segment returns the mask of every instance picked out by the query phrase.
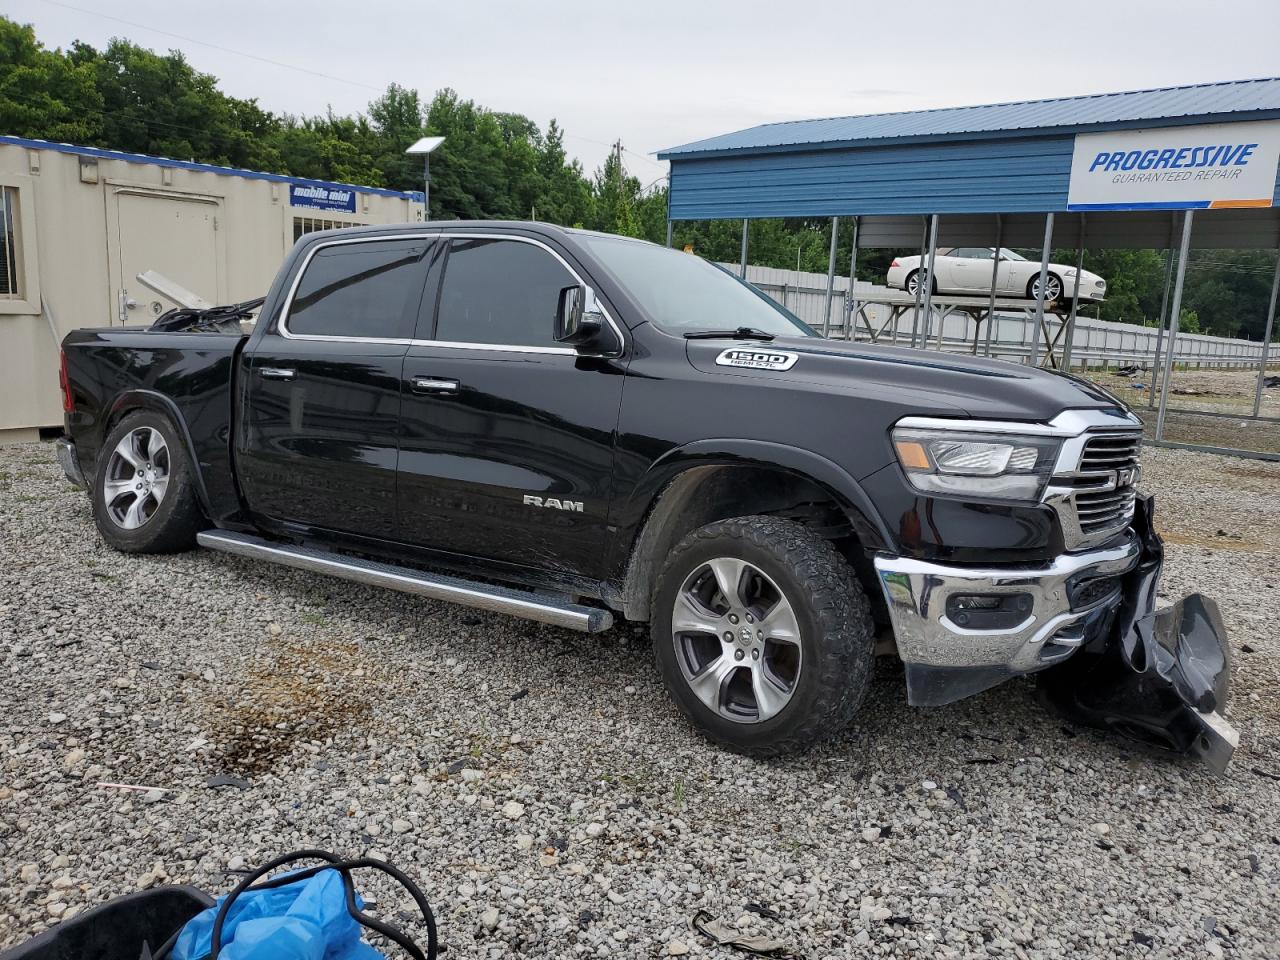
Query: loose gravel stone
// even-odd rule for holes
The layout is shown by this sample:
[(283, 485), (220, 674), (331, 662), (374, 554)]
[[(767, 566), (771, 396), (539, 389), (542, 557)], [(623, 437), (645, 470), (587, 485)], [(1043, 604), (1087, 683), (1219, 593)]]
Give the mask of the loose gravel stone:
[[(622, 626), (597, 638), (215, 554), (125, 555), (107, 549), (95, 532), (84, 493), (69, 488), (44, 443), (0, 447), (0, 864), (0, 950), (143, 884), (189, 883), (221, 896), (248, 870), (283, 852), (309, 847), (386, 859), (407, 871), (435, 906), (448, 958), (729, 957), (689, 931), (697, 909), (816, 960), (850, 957), (1182, 957), (1275, 958), (1280, 937), (1280, 507), (1280, 466), (1157, 448), (1145, 452), (1145, 472), (1168, 548), (1161, 602), (1198, 590), (1218, 599), (1237, 654), (1230, 716), (1242, 743), (1225, 776), (1153, 755), (1117, 738), (1066, 724), (1037, 703), (1033, 682), (1023, 679), (942, 709), (908, 708), (899, 666), (883, 660), (865, 708), (851, 729), (803, 757), (760, 763), (713, 748), (687, 727), (662, 690), (645, 632)], [(359, 889), (381, 914), (423, 938), (403, 892), (370, 876)], [(97, 788), (102, 780), (166, 791), (152, 804), (144, 792)]]
[(508, 801), (502, 806), (501, 811), (504, 817), (511, 820), (517, 820), (524, 816), (525, 810), (524, 805), (516, 801)]

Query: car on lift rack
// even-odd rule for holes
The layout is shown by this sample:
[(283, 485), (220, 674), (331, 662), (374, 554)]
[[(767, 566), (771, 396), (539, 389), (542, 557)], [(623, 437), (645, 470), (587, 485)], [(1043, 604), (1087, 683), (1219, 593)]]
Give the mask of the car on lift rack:
[[(967, 295), (988, 295), (991, 289), (994, 266), (996, 294), (1000, 297), (1037, 299), (1040, 282), (1040, 260), (1030, 260), (1007, 248), (999, 248), (997, 264), (993, 264), (998, 251), (991, 247), (949, 247), (936, 250), (933, 272), (933, 293)], [(1080, 304), (1100, 302), (1105, 299), (1106, 281), (1099, 275), (1062, 264), (1048, 263), (1045, 286), (1045, 302), (1078, 300)], [(927, 259), (916, 255), (893, 258), (886, 276), (886, 285), (915, 295), (922, 275), (927, 273)]]
[(1221, 768), (1236, 738), (1221, 714), (1230, 674), (1224, 630), (1213, 602), (1195, 595), (1160, 613), (1153, 610), (1162, 558), (1148, 500), (1137, 493), (1142, 424), (1116, 397), (1082, 380), (998, 361), (826, 340), (753, 287), (697, 257), (641, 241), (532, 223), (460, 222), (322, 232), (302, 236), (280, 270), (250, 334), (240, 334), (236, 308), (163, 317), (149, 330), (80, 330), (66, 337), (61, 358), (66, 432), (57, 449), (67, 476), (86, 485), (99, 533), (117, 550), (156, 553), (204, 547), (596, 633), (620, 618), (649, 624), (658, 667), (678, 708), (713, 741), (759, 757), (799, 751), (848, 724), (865, 698), (878, 645), (897, 651), (911, 704), (943, 705), (1019, 675), (1041, 674), (1048, 698), (1081, 719), (1175, 750), (1198, 752)]

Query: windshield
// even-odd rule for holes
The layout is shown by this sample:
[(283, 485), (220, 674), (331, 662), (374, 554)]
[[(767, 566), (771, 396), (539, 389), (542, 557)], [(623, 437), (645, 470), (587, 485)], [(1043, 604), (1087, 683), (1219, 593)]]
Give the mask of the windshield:
[(748, 327), (778, 336), (816, 336), (815, 332), (793, 314), (727, 271), (697, 256), (646, 242), (612, 237), (586, 235), (583, 241), (618, 282), (645, 310), (660, 329), (678, 335), (702, 331), (734, 330), (740, 327)]
[(1026, 261), (1026, 258), (1015, 252), (1007, 248), (1001, 248), (1001, 255), (1004, 259), (1016, 261)]

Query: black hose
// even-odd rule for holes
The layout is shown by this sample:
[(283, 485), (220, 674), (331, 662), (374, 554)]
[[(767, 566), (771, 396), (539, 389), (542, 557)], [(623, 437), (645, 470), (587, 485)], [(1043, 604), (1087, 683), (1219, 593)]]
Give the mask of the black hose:
[[(361, 925), (380, 933), (400, 946), (416, 960), (436, 960), (438, 949), (438, 934), (433, 913), (421, 889), (403, 872), (386, 862), (371, 858), (344, 860), (327, 851), (314, 849), (294, 852), (275, 858), (247, 875), (218, 906), (211, 934), (211, 949), (208, 960), (216, 960), (221, 950), (224, 923), (231, 904), (247, 890), (271, 889), (310, 878), (324, 870), (337, 870), (343, 882), (347, 912)], [(427, 927), (428, 943), (425, 953), (399, 928), (369, 916), (357, 907), (355, 888), (350, 876), (351, 871), (365, 868), (378, 870), (393, 877), (409, 892), (421, 912)], [(286, 864), (309, 859), (326, 861), (321, 864), (255, 883), (260, 878)], [(177, 938), (177, 933), (153, 955), (159, 960), (167, 956)]]

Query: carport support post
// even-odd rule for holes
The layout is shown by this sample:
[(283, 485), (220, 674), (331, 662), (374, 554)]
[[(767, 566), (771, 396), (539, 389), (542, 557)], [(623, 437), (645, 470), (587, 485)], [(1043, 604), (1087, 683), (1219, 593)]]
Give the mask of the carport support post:
[(1039, 366), (1039, 348), (1041, 331), (1044, 320), (1045, 290), (1053, 229), (1054, 217), (1053, 212), (1048, 212), (1045, 219), (1045, 231), (1040, 265), (1039, 282), (1036, 299), (1035, 319), (1032, 334), (1030, 361), (1032, 366)]
[(747, 275), (748, 237), (748, 219), (744, 218), (742, 222), (741, 248), (740, 261), (740, 278), (745, 279)]
[(1076, 272), (1071, 306), (1064, 333), (1063, 358), (1062, 367), (1065, 372), (1070, 373), (1071, 368), (1073, 339), (1078, 307), (1081, 276), (1085, 247), (1086, 215), (1081, 212), (1079, 222), (1079, 232), (1076, 265)]
[[(939, 218), (937, 214), (933, 214), (930, 219), (929, 247), (927, 268), (924, 279), (925, 283), (924, 298), (924, 328), (923, 347), (927, 349), (932, 316), (932, 308), (933, 276), (935, 264)], [(945, 317), (940, 317), (939, 341), (938, 347), (941, 351), (942, 329), (945, 325)]]
[(1274, 274), (1263, 338), (1260, 364), (1255, 389), (1255, 395), (1253, 407), (1253, 414), (1255, 418), (1259, 416), (1262, 398), (1262, 394), (1277, 303), (1277, 295), (1280, 290), (1280, 250), (1278, 250), (1276, 267)]
[(845, 340), (856, 339), (857, 311), (857, 300), (855, 291), (856, 283), (856, 273), (858, 246), (859, 217), (855, 216), (851, 219), (853, 231), (851, 245), (848, 297), (848, 319), (846, 323)]
[(673, 221), (669, 218), (666, 223), (666, 246), (671, 248), (673, 240)]
[(915, 293), (913, 315), (911, 343), (912, 348), (916, 348), (920, 321), (920, 314), (923, 291), (923, 285), (919, 273), (925, 262), (927, 249), (928, 220), (922, 217), (922, 230), (920, 254), (918, 259), (917, 274), (917, 289)]
[[(994, 255), (987, 318), (987, 328), (985, 342), (985, 355), (990, 357), (993, 331), (996, 322), (995, 313), (995, 301), (997, 293), (998, 275), (998, 268), (1000, 261), (1000, 252), (1002, 248), (1002, 235), (1003, 221), (1001, 213), (996, 215), (995, 251)], [(975, 340), (975, 354), (976, 352), (976, 338)]]
[(1184, 214), (1183, 227), (1178, 256), (1178, 262), (1169, 319), (1169, 336), (1164, 358), (1161, 391), (1156, 428), (1155, 439), (1158, 443), (1163, 440), (1168, 398), (1174, 357), (1176, 352), (1176, 344), (1185, 275), (1193, 221), (1193, 210), (1187, 209)]
[(1157, 376), (1161, 363), (1161, 354), (1163, 343), (1167, 309), (1174, 265), (1174, 239), (1176, 227), (1176, 220), (1171, 217), (1169, 242), (1161, 307), (1158, 322), (1158, 331), (1152, 367), (1152, 374), (1148, 400), (1148, 408), (1154, 407)]
[(831, 307), (833, 296), (839, 221), (839, 217), (831, 217), (831, 241), (829, 251), (829, 259), (824, 308), (824, 314), (822, 334), (825, 339), (829, 333)]

